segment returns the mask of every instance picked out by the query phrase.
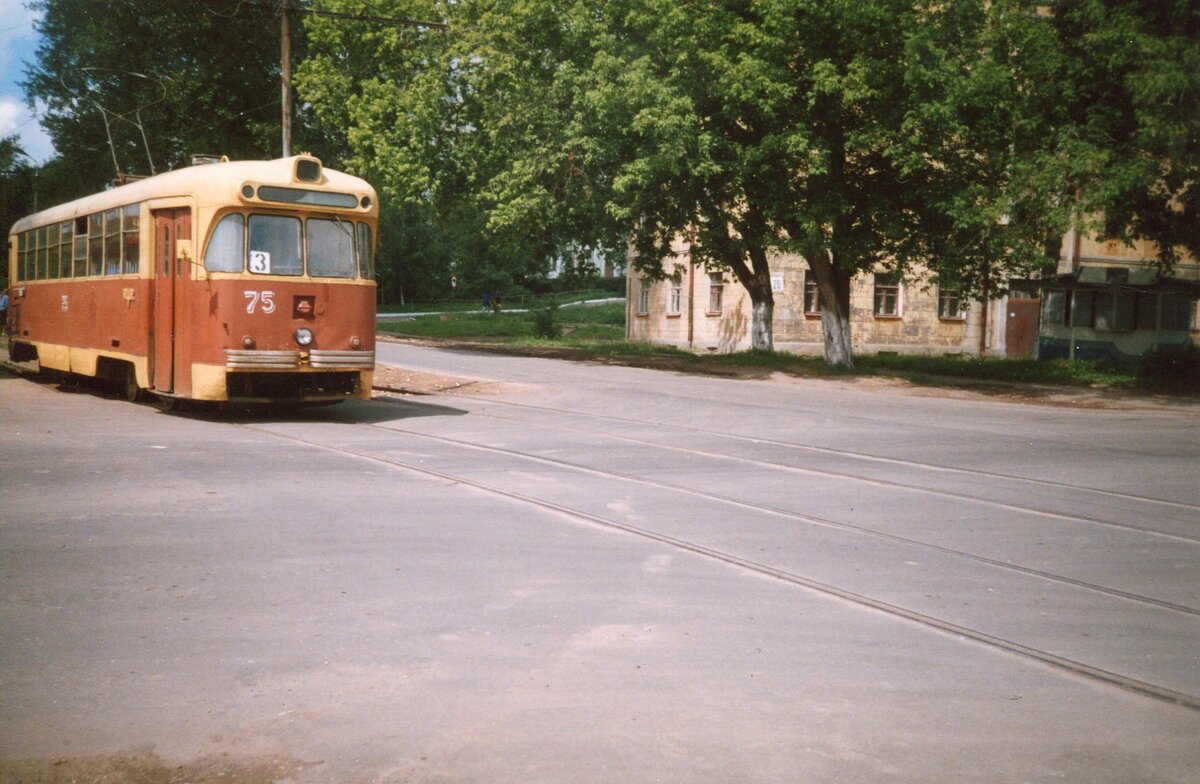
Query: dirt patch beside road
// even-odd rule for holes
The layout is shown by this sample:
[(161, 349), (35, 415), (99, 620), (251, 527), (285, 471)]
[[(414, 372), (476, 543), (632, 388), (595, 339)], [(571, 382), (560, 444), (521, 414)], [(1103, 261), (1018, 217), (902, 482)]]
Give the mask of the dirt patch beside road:
[(299, 761), (276, 756), (247, 759), (235, 758), (225, 754), (208, 756), (182, 763), (171, 763), (150, 751), (83, 757), (64, 757), (0, 761), (0, 783), (37, 782), (41, 784), (67, 784), (71, 782), (121, 782), (125, 784), (211, 784), (271, 784), (285, 780), (292, 780), (305, 769), (322, 763)]
[(376, 365), (373, 384), (374, 391), (398, 394), (419, 395), (467, 393), (474, 395), (502, 394), (506, 391), (514, 391), (519, 385), (503, 383), (484, 379), (454, 377), (381, 363)]

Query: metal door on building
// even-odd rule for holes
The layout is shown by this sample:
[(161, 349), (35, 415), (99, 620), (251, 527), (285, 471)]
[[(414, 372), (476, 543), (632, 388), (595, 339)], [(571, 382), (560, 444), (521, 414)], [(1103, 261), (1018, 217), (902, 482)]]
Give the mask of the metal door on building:
[(190, 240), (190, 209), (154, 210), (153, 219), (155, 234), (153, 263), (154, 289), (154, 304), (151, 358), (152, 387), (159, 392), (182, 394), (190, 392), (190, 356), (188, 341), (183, 340), (186, 285), (189, 278), (188, 258), (181, 258), (179, 240)]
[(1007, 299), (1006, 340), (1006, 356), (1012, 358), (1025, 358), (1034, 356), (1037, 342), (1040, 312), (1040, 299), (1012, 298)]

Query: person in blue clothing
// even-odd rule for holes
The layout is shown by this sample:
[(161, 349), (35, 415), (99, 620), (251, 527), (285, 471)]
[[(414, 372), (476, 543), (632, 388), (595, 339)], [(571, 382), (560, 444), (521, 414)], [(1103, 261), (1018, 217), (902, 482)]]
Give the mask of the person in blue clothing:
[(491, 300), (492, 296), (490, 291), (483, 293), (481, 304), (484, 311), (488, 310), (491, 304)]
[(0, 334), (8, 334), (8, 314), (10, 298), (6, 290), (0, 293)]

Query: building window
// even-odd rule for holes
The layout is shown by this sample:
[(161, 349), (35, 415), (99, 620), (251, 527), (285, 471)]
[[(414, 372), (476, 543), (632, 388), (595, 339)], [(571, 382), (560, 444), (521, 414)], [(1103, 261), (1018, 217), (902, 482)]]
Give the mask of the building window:
[(640, 282), (640, 286), (638, 302), (638, 314), (644, 316), (649, 314), (650, 287), (651, 287), (650, 281), (643, 278)]
[(877, 273), (874, 277), (874, 316), (897, 317), (901, 316), (900, 305), (900, 278), (898, 273)]
[(682, 288), (682, 276), (677, 274), (670, 279), (670, 285), (668, 299), (668, 315), (681, 315)]
[(820, 294), (815, 277), (811, 271), (805, 273), (804, 286), (804, 312), (808, 315), (819, 315), (822, 309), (820, 299)]
[(1046, 290), (1042, 302), (1042, 322), (1047, 324), (1063, 326), (1069, 324), (1070, 306), (1069, 292), (1062, 290)]
[[(1135, 299), (1132, 294), (1124, 291), (1097, 291), (1093, 293), (1094, 308), (1092, 316), (1092, 325), (1094, 329), (1102, 331), (1130, 331), (1134, 329), (1134, 322)], [(1087, 326), (1081, 322), (1080, 326)]]
[(1160, 328), (1165, 331), (1187, 331), (1195, 325), (1192, 321), (1195, 309), (1191, 300), (1183, 296), (1165, 293), (1162, 297), (1162, 311)]
[(941, 319), (964, 319), (964, 311), (962, 302), (961, 289), (957, 287), (938, 285), (938, 314)]
[(723, 306), (723, 294), (724, 282), (722, 273), (709, 273), (710, 285), (709, 290), (708, 313), (721, 313)]

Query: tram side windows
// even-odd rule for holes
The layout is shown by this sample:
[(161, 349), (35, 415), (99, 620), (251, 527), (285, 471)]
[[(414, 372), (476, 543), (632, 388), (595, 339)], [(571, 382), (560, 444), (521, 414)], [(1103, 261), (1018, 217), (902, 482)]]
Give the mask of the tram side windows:
[(97, 276), (103, 273), (103, 263), (104, 217), (103, 213), (96, 213), (88, 216), (88, 254), (87, 275), (92, 276)]
[(121, 273), (121, 209), (107, 210), (104, 214), (104, 239), (105, 275), (116, 275)]
[(358, 232), (358, 254), (359, 274), (362, 279), (367, 280), (372, 279), (374, 275), (374, 265), (372, 235), (370, 226), (360, 222), (357, 226)]
[(47, 235), (48, 227), (42, 226), (36, 229), (36, 269), (33, 275), (34, 279), (41, 280), (46, 278), (47, 260)]
[(308, 269), (309, 275), (319, 277), (353, 278), (355, 274), (355, 265), (353, 224), (335, 220), (317, 219), (309, 219), (306, 224)]
[(62, 278), (72, 278), (73, 224), (70, 220), (60, 223), (59, 230), (59, 237), (60, 241), (59, 248), (59, 271), (58, 276)]
[(242, 272), (245, 258), (245, 221), (241, 214), (235, 213), (227, 215), (220, 220), (213, 232), (205, 252), (204, 263), (207, 270), (215, 272)]
[(135, 274), (139, 271), (139, 260), (140, 224), (139, 220), (140, 206), (136, 204), (128, 205), (123, 209), (122, 224), (122, 245), (121, 252), (123, 272)]
[(17, 235), (17, 258), (16, 279), (23, 282), (26, 278), (26, 258), (27, 232), (23, 232)]
[(73, 276), (80, 277), (87, 275), (87, 246), (88, 241), (87, 216), (79, 216), (74, 222), (73, 255)]
[(270, 215), (251, 215), (249, 219), (249, 272), (259, 274), (299, 276), (304, 272), (301, 251), (301, 222), (299, 218)]
[(60, 224), (51, 224), (46, 227), (46, 249), (47, 263), (45, 275), (43, 277), (46, 279), (53, 279), (59, 277), (60, 254)]

